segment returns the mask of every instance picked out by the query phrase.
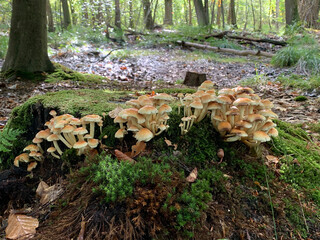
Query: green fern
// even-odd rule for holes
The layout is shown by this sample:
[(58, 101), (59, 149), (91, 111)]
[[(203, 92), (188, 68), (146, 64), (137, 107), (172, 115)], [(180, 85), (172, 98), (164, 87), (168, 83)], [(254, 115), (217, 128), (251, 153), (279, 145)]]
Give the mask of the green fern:
[(13, 143), (17, 138), (18, 136), (22, 134), (22, 131), (20, 130), (16, 130), (8, 128), (6, 128), (2, 131), (0, 131), (0, 152), (10, 152), (11, 150), (12, 145), (13, 147)]

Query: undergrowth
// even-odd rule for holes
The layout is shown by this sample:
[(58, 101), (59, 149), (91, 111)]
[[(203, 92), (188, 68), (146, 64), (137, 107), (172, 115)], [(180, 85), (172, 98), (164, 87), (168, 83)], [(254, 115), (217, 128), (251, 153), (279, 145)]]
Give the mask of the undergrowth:
[(8, 36), (1, 36), (0, 34), (0, 59), (5, 57), (7, 51), (9, 38)]

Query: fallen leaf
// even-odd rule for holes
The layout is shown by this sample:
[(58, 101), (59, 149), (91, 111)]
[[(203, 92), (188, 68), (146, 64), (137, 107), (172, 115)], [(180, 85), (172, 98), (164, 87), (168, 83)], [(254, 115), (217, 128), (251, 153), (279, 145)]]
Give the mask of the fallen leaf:
[(194, 183), (197, 178), (197, 174), (198, 174), (197, 168), (194, 168), (186, 179), (186, 181), (192, 183), (193, 181)]
[(266, 155), (266, 158), (269, 162), (277, 164), (279, 162), (279, 158), (275, 156), (271, 155)]
[(116, 149), (115, 151), (115, 155), (119, 161), (127, 161), (131, 163), (136, 163), (136, 161), (128, 156), (122, 152)]
[(43, 181), (41, 181), (38, 186), (36, 192), (37, 196), (41, 197), (40, 198), (40, 203), (43, 205), (47, 204), (46, 203), (55, 201), (60, 195), (62, 191), (63, 190), (55, 185), (51, 186), (50, 186)]
[(115, 118), (119, 115), (118, 114), (124, 109), (122, 108), (118, 106), (119, 107), (117, 107), (113, 110), (108, 113), (109, 117), (114, 118)]
[(8, 220), (8, 225), (5, 230), (6, 234), (6, 238), (11, 239), (31, 239), (36, 232), (36, 229), (39, 225), (39, 221), (35, 218), (26, 215), (16, 214), (10, 214)]
[(167, 146), (172, 146), (172, 142), (166, 138), (163, 140), (166, 142)]
[(43, 193), (45, 190), (45, 189), (49, 188), (49, 185), (44, 182), (45, 181), (40, 181), (40, 182), (36, 190), (36, 195), (40, 197), (41, 197)]
[(146, 149), (146, 143), (144, 142), (137, 142), (137, 144), (132, 146), (132, 148), (131, 157), (133, 158), (137, 156)]

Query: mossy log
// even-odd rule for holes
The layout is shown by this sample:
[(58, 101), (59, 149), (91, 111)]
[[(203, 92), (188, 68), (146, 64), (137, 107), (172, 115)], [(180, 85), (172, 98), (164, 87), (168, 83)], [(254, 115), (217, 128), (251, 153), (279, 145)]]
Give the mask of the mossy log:
[(222, 48), (205, 45), (196, 43), (180, 41), (177, 41), (177, 43), (183, 46), (192, 47), (200, 49), (209, 50), (213, 51), (220, 52), (228, 53), (242, 56), (246, 56), (250, 55), (255, 56), (261, 56), (265, 57), (272, 58), (275, 54), (270, 53), (258, 50), (259, 51), (249, 50), (238, 50), (227, 48)]

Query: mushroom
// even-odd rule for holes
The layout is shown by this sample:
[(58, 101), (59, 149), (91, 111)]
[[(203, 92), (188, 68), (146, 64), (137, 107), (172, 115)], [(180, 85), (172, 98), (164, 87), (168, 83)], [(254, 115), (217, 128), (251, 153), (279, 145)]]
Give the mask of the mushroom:
[(29, 161), (29, 155), (27, 153), (23, 153), (19, 155), (15, 158), (14, 163), (14, 165), (17, 167), (19, 167), (19, 162), (24, 162), (28, 163)]
[(248, 98), (240, 98), (236, 99), (233, 103), (234, 106), (238, 107), (238, 108), (240, 112), (240, 120), (243, 120), (244, 118), (244, 114), (247, 106), (251, 104), (252, 102), (252, 100)]
[(119, 138), (120, 139), (124, 138), (124, 135), (128, 133), (127, 132), (125, 129), (121, 129), (121, 127), (115, 134), (115, 138)]
[(94, 137), (95, 123), (99, 123), (100, 122), (102, 118), (98, 115), (93, 114), (91, 115), (87, 115), (83, 117), (83, 120), (88, 123), (90, 123), (90, 134), (93, 138)]
[(73, 148), (78, 149), (78, 155), (82, 155), (84, 151), (85, 148), (88, 144), (86, 141), (80, 140), (74, 144), (73, 147)]
[(56, 134), (50, 134), (52, 135), (48, 136), (47, 141), (52, 142), (53, 142), (54, 146), (60, 155), (62, 155), (63, 152), (61, 150), (59, 146), (57, 140), (58, 142), (59, 138)]
[(78, 136), (78, 140), (83, 141), (84, 141), (84, 140), (83, 136), (88, 133), (87, 129), (86, 129), (82, 127), (78, 127), (80, 128), (76, 128), (73, 132), (73, 133), (71, 134), (76, 135)]
[(150, 123), (152, 119), (152, 115), (158, 113), (158, 110), (154, 107), (150, 105), (148, 105), (143, 107), (138, 110), (138, 113), (143, 114), (141, 115), (145, 116), (145, 127), (149, 129), (151, 129)]
[(154, 134), (147, 128), (143, 128), (139, 130), (135, 136), (135, 137), (138, 141), (139, 142), (144, 141), (142, 142), (147, 142), (151, 140), (153, 138)]
[(44, 142), (42, 141), (44, 140), (40, 138), (36, 138), (36, 137), (31, 141), (36, 144), (37, 144), (38, 147), (41, 153), (43, 154), (44, 152), (42, 148), (40, 143)]
[(49, 147), (47, 150), (48, 154), (49, 153), (54, 157), (60, 159), (60, 157), (56, 154), (54, 153), (57, 149), (53, 147)]
[(118, 116), (114, 119), (114, 123), (119, 123), (121, 129), (125, 129), (125, 126), (123, 124), (127, 122), (127, 120), (119, 116)]
[(75, 137), (72, 133), (73, 132), (75, 128), (71, 125), (66, 125), (62, 130), (61, 128), (61, 132), (65, 138), (70, 144), (71, 145), (72, 145), (76, 142), (76, 138)]
[(200, 115), (201, 111), (203, 108), (203, 104), (199, 101), (195, 101), (191, 103), (190, 106), (190, 107), (195, 109), (193, 115), (194, 115), (198, 118), (196, 120), (198, 123), (198, 119)]
[(232, 127), (231, 126), (229, 122), (225, 121), (221, 122), (220, 122), (218, 126), (218, 130), (220, 134), (222, 137), (225, 136), (226, 133), (230, 131)]
[(173, 99), (173, 97), (165, 93), (162, 93), (158, 94), (154, 96), (153, 95), (153, 99), (154, 99), (158, 101), (158, 104), (156, 105), (160, 106), (162, 105), (167, 101), (172, 101)]
[(99, 143), (98, 139), (89, 139), (88, 144), (90, 147), (91, 148), (96, 148), (97, 147)]

